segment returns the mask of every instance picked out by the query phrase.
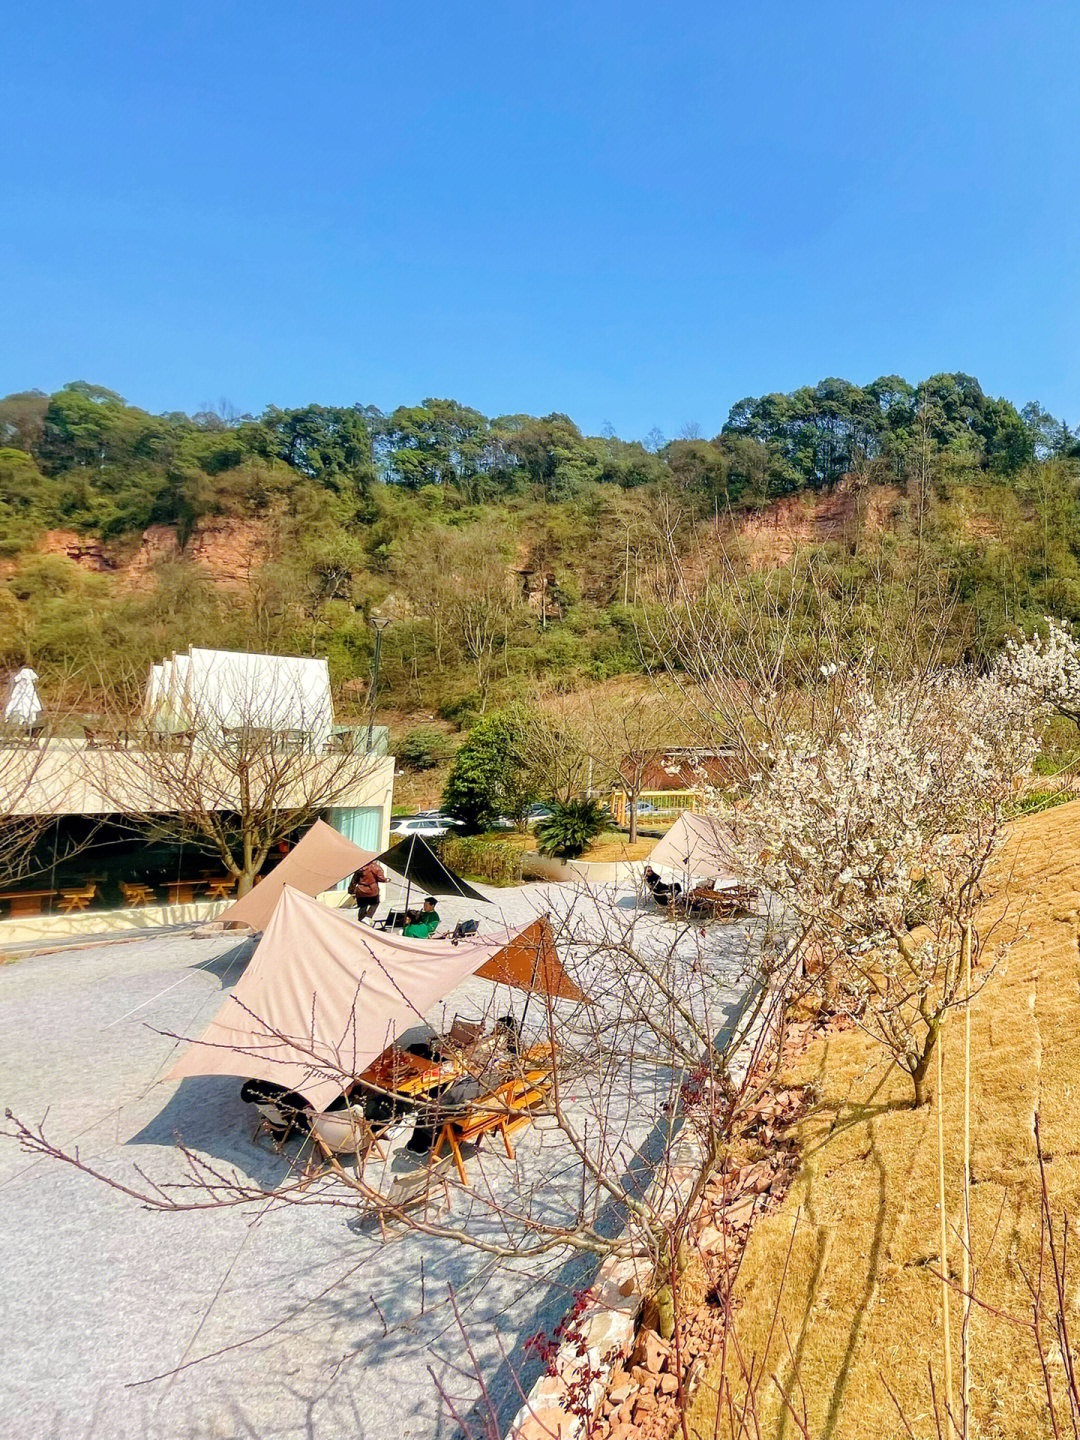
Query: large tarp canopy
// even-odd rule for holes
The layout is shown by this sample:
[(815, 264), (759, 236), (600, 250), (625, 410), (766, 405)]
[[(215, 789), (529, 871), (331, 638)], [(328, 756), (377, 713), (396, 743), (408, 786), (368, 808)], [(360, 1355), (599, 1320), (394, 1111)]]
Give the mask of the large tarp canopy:
[[(551, 993), (574, 998), (581, 993), (564, 973), (543, 926), (458, 941), (409, 939), (363, 926), (287, 885), (245, 973), (199, 1040), (191, 1045), (166, 1078), (219, 1073), (266, 1080), (303, 1094), (316, 1109), (323, 1109), (340, 1094), (349, 1077), (357, 1077), (390, 1045), (463, 980), (492, 963), (495, 969), (486, 978), (527, 988), (551, 987)], [(537, 934), (531, 959), (528, 934)]]
[(486, 903), (492, 903), (448, 868), (421, 836), (412, 835), (405, 837), (378, 857), (381, 863), (407, 880), (412, 888), (437, 896), (456, 896)]
[(743, 878), (740, 874), (732, 829), (727, 823), (715, 818), (684, 811), (666, 834), (649, 853), (649, 863), (658, 868), (665, 867), (691, 877), (714, 877), (726, 885), (742, 883)]
[(331, 888), (375, 857), (374, 852), (362, 849), (323, 821), (318, 819), (297, 844), (251, 891), (220, 914), (217, 919), (226, 924), (248, 925), (259, 932), (265, 930), (284, 888), (288, 885), (312, 897)]

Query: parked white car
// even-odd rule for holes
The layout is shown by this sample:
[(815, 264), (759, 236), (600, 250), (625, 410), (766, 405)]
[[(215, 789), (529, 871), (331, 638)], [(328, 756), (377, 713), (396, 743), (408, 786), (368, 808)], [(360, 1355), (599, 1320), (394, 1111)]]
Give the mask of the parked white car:
[(436, 812), (397, 820), (391, 827), (391, 834), (403, 837), (418, 835), (427, 839), (443, 837), (452, 826), (458, 825), (462, 822)]

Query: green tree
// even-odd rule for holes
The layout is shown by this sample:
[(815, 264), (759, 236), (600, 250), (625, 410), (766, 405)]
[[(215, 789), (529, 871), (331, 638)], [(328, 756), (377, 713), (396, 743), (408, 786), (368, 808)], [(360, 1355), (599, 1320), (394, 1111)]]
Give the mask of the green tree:
[(519, 727), (513, 714), (498, 712), (483, 719), (472, 729), (455, 757), (443, 794), (443, 806), (449, 814), (462, 821), (467, 830), (478, 831), (490, 825), (503, 814), (509, 812), (512, 818), (520, 818), (533, 798), (523, 783), (525, 770), (519, 746)]

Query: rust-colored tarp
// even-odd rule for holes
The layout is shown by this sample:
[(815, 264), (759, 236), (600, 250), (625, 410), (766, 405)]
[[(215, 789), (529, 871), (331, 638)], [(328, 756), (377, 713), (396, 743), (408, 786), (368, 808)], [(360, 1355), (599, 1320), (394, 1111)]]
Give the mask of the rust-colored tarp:
[(558, 957), (551, 925), (546, 917), (541, 917), (516, 935), (496, 954), (475, 972), (479, 977), (525, 990), (533, 990), (557, 998), (582, 1002), (587, 998), (564, 969)]
[(656, 868), (666, 867), (688, 877), (714, 877), (724, 885), (741, 883), (732, 830), (728, 824), (718, 819), (684, 811), (649, 854), (649, 863)]
[(316, 1109), (323, 1109), (390, 1045), (463, 980), (503, 954), (508, 957), (489, 978), (516, 985), (527, 964), (531, 988), (542, 989), (542, 980), (572, 986), (555, 957), (556, 971), (542, 960), (547, 944), (529, 946), (523, 936), (534, 928), (457, 941), (406, 939), (396, 932), (378, 932), (286, 885), (244, 975), (199, 1040), (192, 1044), (168, 1074), (168, 1079), (210, 1073), (268, 1080), (303, 1094)]
[(295, 847), (245, 895), (216, 918), (227, 925), (244, 924), (257, 931), (265, 931), (278, 900), (287, 884), (311, 897), (328, 890), (375, 857), (375, 852), (362, 849), (321, 820), (316, 820)]

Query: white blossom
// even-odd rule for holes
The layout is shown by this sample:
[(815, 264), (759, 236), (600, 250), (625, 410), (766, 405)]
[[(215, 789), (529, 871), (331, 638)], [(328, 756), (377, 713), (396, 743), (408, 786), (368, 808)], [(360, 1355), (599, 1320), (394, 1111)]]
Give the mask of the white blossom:
[(1080, 645), (1067, 624), (1045, 616), (1047, 631), (1045, 635), (1037, 632), (1021, 641), (1009, 640), (998, 663), (997, 673), (1002, 682), (1013, 687), (1037, 709), (1054, 710), (1080, 722)]

